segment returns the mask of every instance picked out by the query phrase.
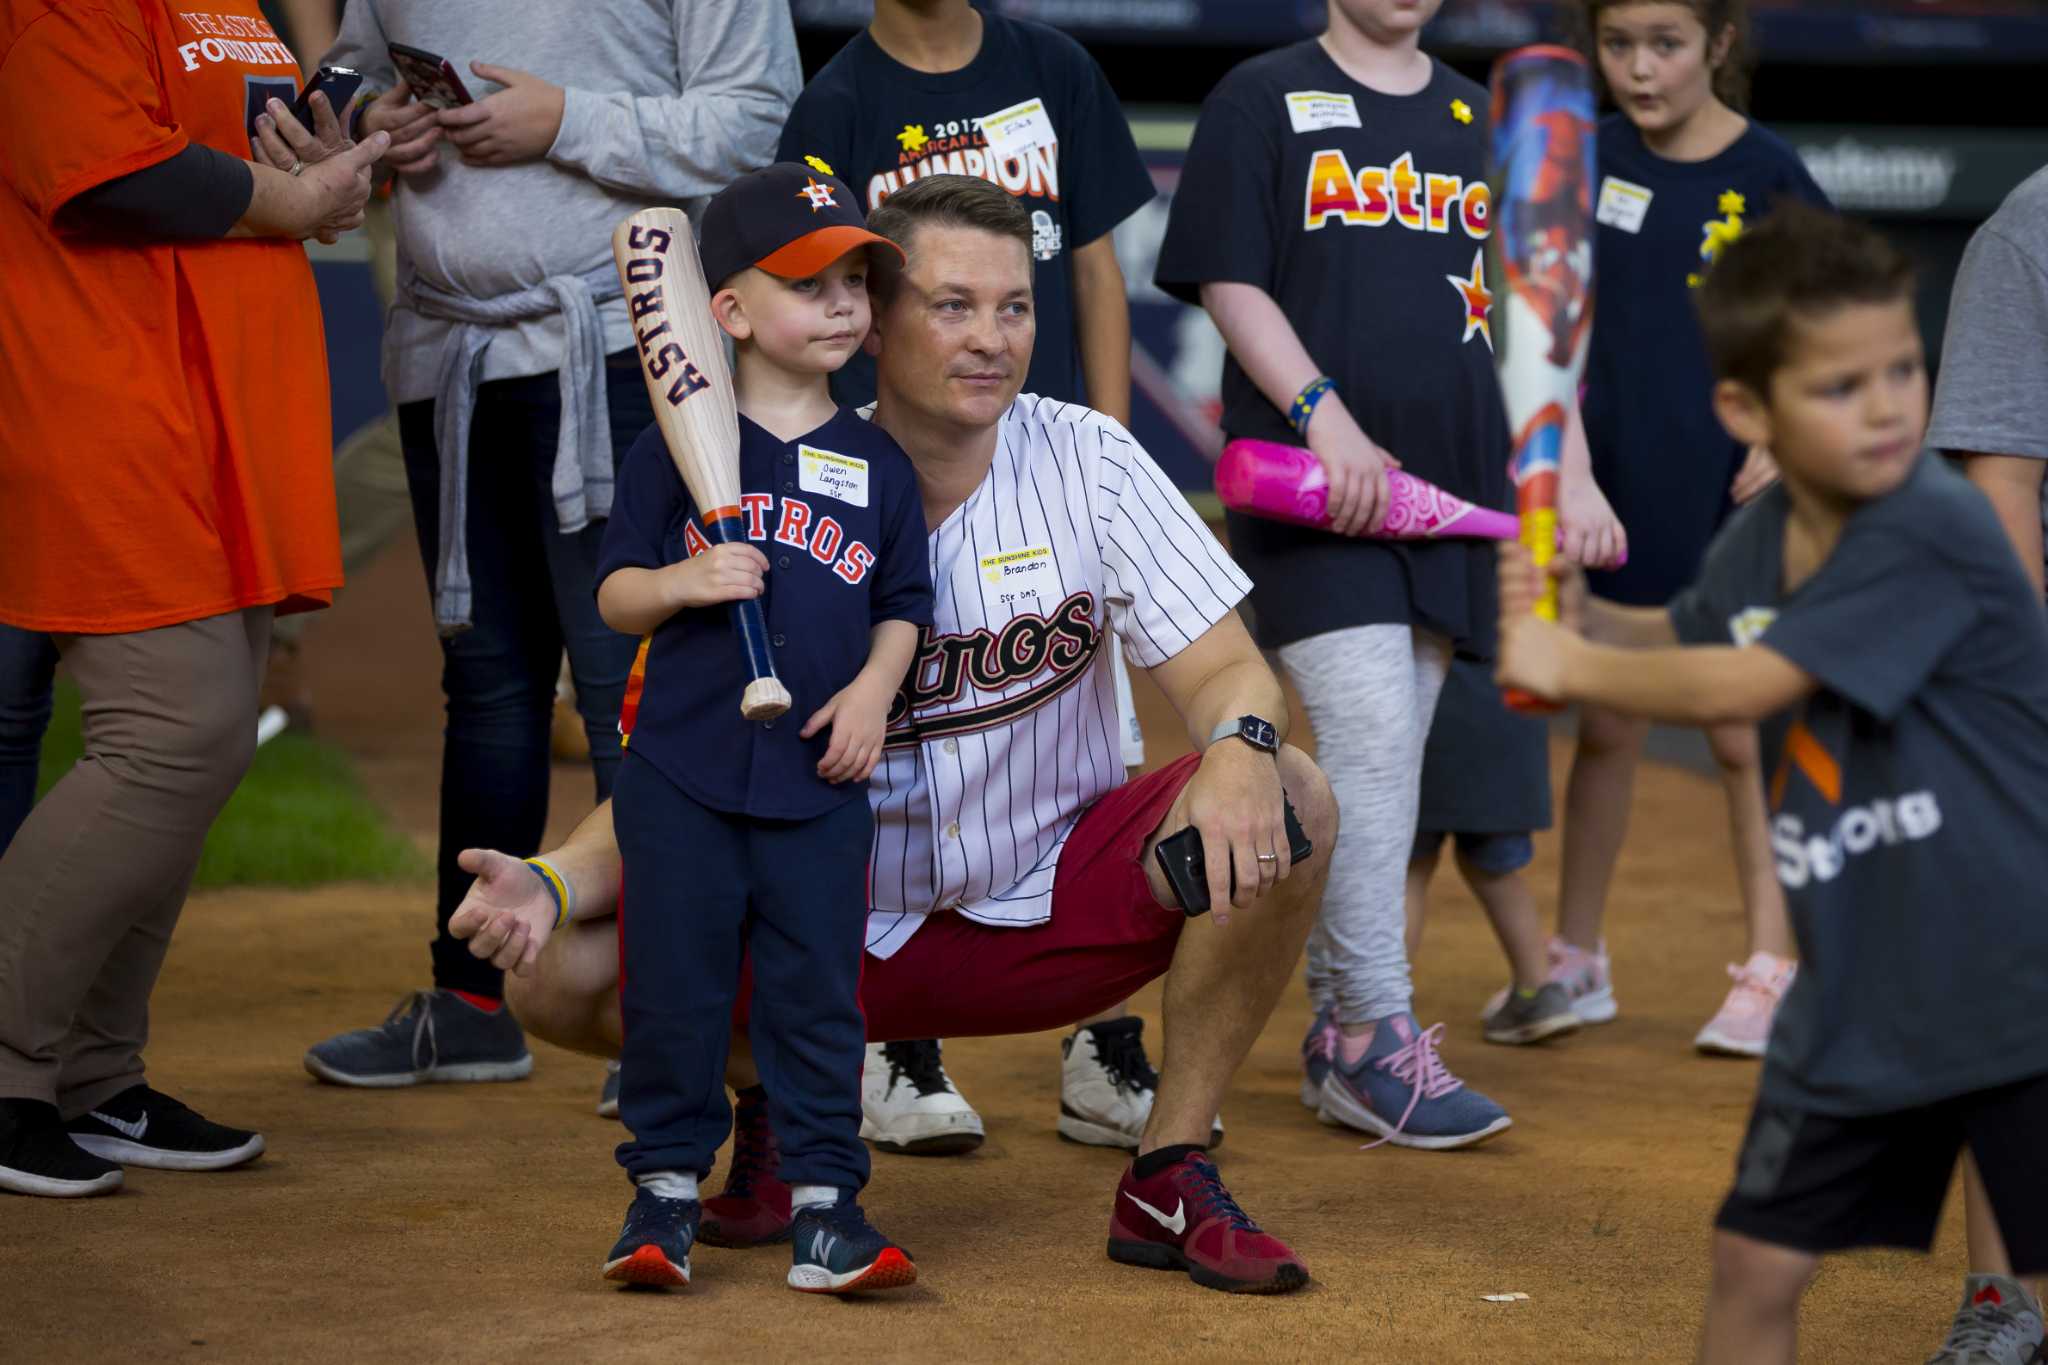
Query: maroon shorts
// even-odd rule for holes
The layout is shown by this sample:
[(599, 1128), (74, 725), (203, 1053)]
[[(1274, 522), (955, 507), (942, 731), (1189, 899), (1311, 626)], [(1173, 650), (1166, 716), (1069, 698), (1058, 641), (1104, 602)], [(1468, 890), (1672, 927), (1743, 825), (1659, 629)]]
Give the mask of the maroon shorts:
[[(1146, 843), (1195, 771), (1200, 756), (1191, 754), (1108, 793), (1085, 811), (1064, 845), (1057, 868), (1050, 921), (1032, 927), (990, 927), (947, 912), (933, 913), (890, 959), (865, 958), (860, 997), (870, 1041), (1012, 1034), (1066, 1028), (1115, 1004), (1167, 971), (1186, 916), (1154, 901), (1142, 862)], [(743, 983), (735, 1019), (746, 1019), (751, 974)]]

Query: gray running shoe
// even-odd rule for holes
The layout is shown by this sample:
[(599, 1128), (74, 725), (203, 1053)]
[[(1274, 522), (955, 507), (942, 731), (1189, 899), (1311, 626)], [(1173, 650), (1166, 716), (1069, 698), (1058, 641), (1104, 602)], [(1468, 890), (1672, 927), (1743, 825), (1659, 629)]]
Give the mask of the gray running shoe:
[(398, 1003), (381, 1026), (342, 1033), (311, 1048), (304, 1056), (304, 1067), (319, 1080), (342, 1085), (377, 1088), (399, 1087), (425, 1083), (504, 1081), (525, 1079), (534, 1065), (519, 1024), (506, 1007), (487, 1013), (447, 990), (416, 991)]
[(2048, 1349), (2044, 1349), (2043, 1312), (2026, 1288), (2009, 1277), (1986, 1274), (1967, 1275), (1963, 1298), (1943, 1347), (1930, 1360), (1928, 1365), (2041, 1365), (2048, 1360)]
[(1489, 1042), (1514, 1045), (1530, 1044), (1579, 1029), (1582, 1022), (1574, 1011), (1567, 988), (1561, 982), (1548, 982), (1527, 996), (1510, 987), (1501, 1003), (1483, 1018), (1483, 1037)]
[(616, 1061), (607, 1062), (607, 1069), (596, 1111), (599, 1116), (610, 1119), (619, 1119), (620, 1083), (620, 1063)]

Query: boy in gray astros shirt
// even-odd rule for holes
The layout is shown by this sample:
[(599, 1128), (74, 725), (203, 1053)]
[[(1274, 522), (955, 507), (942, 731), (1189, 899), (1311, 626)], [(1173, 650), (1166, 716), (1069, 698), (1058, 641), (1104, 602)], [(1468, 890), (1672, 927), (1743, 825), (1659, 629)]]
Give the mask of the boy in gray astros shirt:
[[(2035, 900), (2048, 875), (2048, 620), (1983, 497), (1942, 460), (1922, 457), (1928, 390), (1906, 260), (1867, 227), (1789, 205), (1731, 246), (1700, 289), (1699, 308), (1716, 374), (1715, 409), (1734, 437), (1775, 451), (1784, 480), (1731, 520), (1712, 546), (1698, 581), (1665, 610), (1585, 604), (1582, 636), (1530, 616), (1538, 580), (1524, 553), (1503, 551), (1500, 682), (1682, 724), (1760, 722), (1775, 856), (1804, 966), (1779, 1011), (1733, 1189), (1719, 1212), (1702, 1359), (1709, 1362), (1793, 1361), (1798, 1301), (1824, 1253), (1866, 1246), (1929, 1247), (1959, 1152), (1970, 1151), (2018, 1274), (2048, 1271), (2048, 1202), (2037, 1182), (2036, 1136), (2048, 1120), (2048, 927)], [(1978, 1297), (2012, 1311), (1983, 1327), (2017, 1353), (2039, 1337), (2039, 1315), (2017, 1284), (2003, 1278)]]

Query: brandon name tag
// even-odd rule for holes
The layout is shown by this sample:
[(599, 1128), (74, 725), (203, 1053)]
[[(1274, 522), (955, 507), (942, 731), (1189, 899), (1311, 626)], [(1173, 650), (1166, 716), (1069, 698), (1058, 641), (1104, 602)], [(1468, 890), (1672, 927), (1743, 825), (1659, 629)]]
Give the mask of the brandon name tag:
[(1047, 544), (994, 553), (980, 558), (978, 565), (985, 596), (991, 601), (1013, 606), (1018, 596), (1055, 594), (1060, 585), (1051, 547)]
[(1362, 128), (1354, 97), (1347, 94), (1313, 91), (1287, 92), (1285, 98), (1293, 131), (1297, 133), (1314, 132), (1336, 127)]
[(803, 491), (822, 494), (859, 507), (867, 507), (869, 502), (869, 466), (866, 460), (799, 444), (799, 486)]
[(1633, 234), (1639, 233), (1654, 194), (1647, 188), (1610, 175), (1603, 179), (1596, 211), (1597, 222)]
[(977, 122), (987, 141), (989, 151), (998, 158), (1006, 160), (1025, 157), (1034, 148), (1055, 146), (1057, 137), (1042, 99), (1035, 97), (980, 118)]

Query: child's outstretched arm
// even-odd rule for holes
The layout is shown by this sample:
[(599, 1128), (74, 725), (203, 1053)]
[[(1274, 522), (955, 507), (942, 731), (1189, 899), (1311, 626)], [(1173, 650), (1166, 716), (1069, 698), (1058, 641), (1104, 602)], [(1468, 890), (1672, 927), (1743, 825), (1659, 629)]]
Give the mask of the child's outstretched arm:
[[(1562, 624), (1537, 619), (1532, 610), (1540, 580), (1525, 549), (1510, 543), (1501, 548), (1501, 617), (1497, 681), (1549, 700), (1587, 702), (1648, 719), (1694, 725), (1760, 721), (1811, 693), (1817, 685), (1811, 676), (1766, 645), (1673, 647), (1676, 636), (1667, 618), (1662, 628), (1664, 646), (1630, 648), (1592, 642), (1576, 634), (1581, 593), (1561, 593), (1565, 618)], [(1627, 626), (1646, 642), (1653, 632), (1643, 613), (1596, 603), (1600, 615), (1615, 614), (1607, 624)]]
[(830, 744), (816, 771), (829, 782), (862, 781), (871, 775), (882, 753), (888, 713), (916, 653), (920, 627), (903, 620), (887, 620), (872, 627), (870, 658), (859, 674), (807, 720), (800, 737), (808, 739), (829, 723), (832, 727)]
[[(1201, 301), (1242, 368), (1269, 402), (1285, 414), (1305, 387), (1324, 373), (1307, 351), (1279, 304), (1260, 286), (1238, 282), (1210, 282), (1200, 286)], [(1330, 391), (1316, 404), (1306, 432), (1306, 443), (1325, 467), (1330, 483), (1329, 509), (1333, 530), (1346, 535), (1371, 534), (1382, 524), (1389, 506), (1387, 472), (1401, 463), (1362, 431), (1338, 392)]]
[(615, 570), (604, 579), (597, 594), (600, 616), (611, 629), (630, 636), (650, 633), (680, 610), (760, 597), (769, 563), (759, 550), (748, 544), (732, 542), (717, 545), (681, 561), (658, 568), (628, 567)]

